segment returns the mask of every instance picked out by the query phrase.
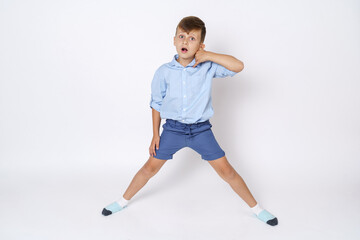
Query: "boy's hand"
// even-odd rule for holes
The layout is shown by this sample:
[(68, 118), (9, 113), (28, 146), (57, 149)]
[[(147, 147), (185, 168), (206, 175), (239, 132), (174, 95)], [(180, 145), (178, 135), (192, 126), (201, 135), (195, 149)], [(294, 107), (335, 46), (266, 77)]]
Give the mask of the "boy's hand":
[(210, 52), (204, 50), (204, 48), (200, 47), (198, 51), (196, 52), (195, 57), (195, 61), (196, 61), (194, 65), (193, 64), (194, 69), (199, 63), (203, 62), (208, 61), (208, 57), (210, 53)]
[(154, 157), (155, 155), (156, 157), (155, 146), (157, 150), (158, 148), (159, 150), (159, 146), (160, 136), (153, 136), (153, 138), (151, 144), (149, 148), (149, 154)]

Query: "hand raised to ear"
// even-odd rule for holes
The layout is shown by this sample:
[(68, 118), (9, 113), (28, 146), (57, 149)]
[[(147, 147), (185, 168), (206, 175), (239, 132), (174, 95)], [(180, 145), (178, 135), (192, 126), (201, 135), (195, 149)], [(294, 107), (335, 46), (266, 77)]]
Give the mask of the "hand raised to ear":
[(196, 51), (195, 58), (195, 64), (193, 65), (194, 69), (199, 63), (204, 62), (208, 60), (208, 52), (204, 50), (203, 46), (202, 48), (201, 46), (197, 52)]

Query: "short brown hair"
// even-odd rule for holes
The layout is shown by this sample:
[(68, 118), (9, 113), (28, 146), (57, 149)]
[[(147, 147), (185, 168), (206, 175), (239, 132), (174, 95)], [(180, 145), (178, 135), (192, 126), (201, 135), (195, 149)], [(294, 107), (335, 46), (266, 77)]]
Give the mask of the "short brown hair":
[(179, 27), (180, 28), (184, 30), (185, 32), (189, 34), (190, 31), (195, 30), (201, 30), (201, 35), (200, 42), (203, 43), (205, 39), (206, 31), (205, 23), (199, 18), (195, 16), (187, 16), (189, 17), (184, 17), (179, 23), (177, 26), (175, 36)]

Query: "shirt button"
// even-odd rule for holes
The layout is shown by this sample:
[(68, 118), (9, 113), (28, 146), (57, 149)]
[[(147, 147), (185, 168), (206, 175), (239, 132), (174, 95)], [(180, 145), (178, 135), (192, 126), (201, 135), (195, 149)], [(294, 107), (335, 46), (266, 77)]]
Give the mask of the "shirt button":
[(184, 108), (183, 111), (186, 111), (186, 108)]
[(186, 71), (186, 68), (184, 68), (183, 71)]
[(186, 95), (184, 95), (184, 98), (186, 98)]
[(184, 80), (183, 82), (184, 86), (186, 83)]

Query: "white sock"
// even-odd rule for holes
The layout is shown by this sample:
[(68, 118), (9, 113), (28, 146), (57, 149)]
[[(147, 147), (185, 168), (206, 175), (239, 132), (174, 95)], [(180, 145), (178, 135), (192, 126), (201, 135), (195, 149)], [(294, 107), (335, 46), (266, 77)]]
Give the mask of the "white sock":
[(258, 216), (262, 210), (265, 210), (261, 207), (260, 206), (259, 204), (258, 204), (250, 209)]
[(122, 207), (123, 207), (127, 205), (130, 200), (127, 200), (123, 197), (121, 198), (116, 202)]

